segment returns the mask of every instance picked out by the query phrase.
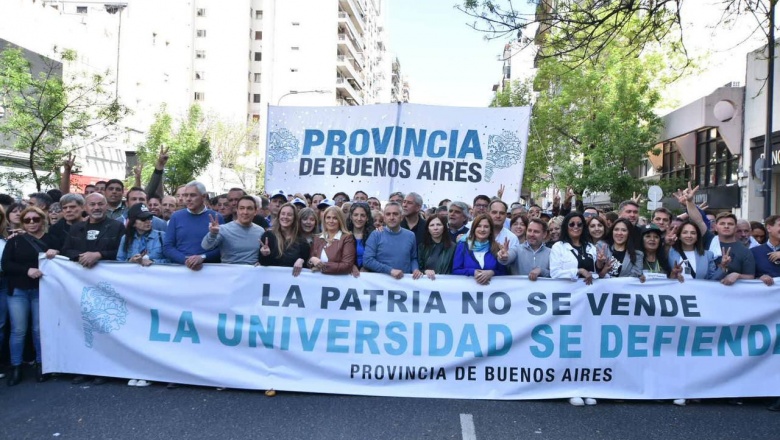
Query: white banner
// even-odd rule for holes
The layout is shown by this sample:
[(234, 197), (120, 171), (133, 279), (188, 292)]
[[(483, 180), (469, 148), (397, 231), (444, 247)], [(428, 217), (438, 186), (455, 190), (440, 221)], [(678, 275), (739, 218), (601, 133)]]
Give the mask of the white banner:
[(44, 368), (46, 372), (63, 372), (233, 388), (268, 389), (339, 394), (480, 399), (530, 399), (580, 396), (623, 399), (665, 399), (780, 395), (779, 356), (780, 304), (777, 300), (780, 289), (747, 280), (728, 287), (715, 282), (654, 280), (642, 284), (634, 279), (601, 279), (589, 287), (581, 281), (543, 280), (532, 282), (520, 277), (495, 277), (488, 286), (480, 286), (471, 278), (451, 276), (414, 280), (408, 275), (398, 282), (383, 274), (361, 274), (361, 278), (305, 273), (293, 279), (290, 269), (218, 265), (207, 265), (197, 273), (180, 266), (151, 266), (102, 262), (89, 271), (70, 261), (42, 260), (41, 317)]
[(329, 199), (338, 191), (344, 191), (351, 197), (357, 189), (385, 201), (393, 191), (419, 192), (429, 206), (445, 198), (461, 196), (468, 202), (478, 194), (494, 195), (500, 184), (506, 185), (505, 195), (512, 201), (519, 198), (525, 159), (530, 113), (529, 107), (503, 108), (466, 108), (405, 104), (382, 104), (362, 106), (317, 107), (269, 107), (266, 161), (266, 189), (271, 190), (282, 189), (288, 192), (324, 192)]

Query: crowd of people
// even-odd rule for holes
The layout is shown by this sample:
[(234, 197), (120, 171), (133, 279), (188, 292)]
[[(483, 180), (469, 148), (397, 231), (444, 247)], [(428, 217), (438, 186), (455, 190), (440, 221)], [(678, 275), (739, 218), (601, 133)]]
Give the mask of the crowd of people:
[[(470, 277), (483, 286), (497, 276), (522, 275), (533, 281), (542, 278), (581, 280), (590, 285), (605, 277), (634, 277), (641, 281), (658, 278), (713, 280), (729, 286), (741, 279), (760, 279), (769, 287), (780, 274), (780, 216), (772, 215), (762, 223), (743, 220), (728, 212), (711, 216), (693, 202), (697, 189), (689, 187), (674, 194), (686, 211), (678, 216), (665, 208), (655, 209), (647, 222), (640, 218), (638, 199), (622, 201), (617, 210), (608, 212), (574, 202), (570, 191), (546, 213), (539, 205), (508, 204), (501, 199), (503, 188), (494, 196), (478, 195), (471, 200), (443, 200), (427, 210), (421, 194), (394, 192), (385, 203), (360, 190), (352, 194), (290, 193), (280, 190), (254, 197), (239, 187), (212, 197), (202, 183), (194, 181), (178, 188), (173, 195), (163, 195), (161, 188), (167, 155), (162, 152), (149, 182), (144, 189), (137, 174), (135, 185), (128, 189), (120, 179), (88, 185), (82, 193), (70, 192), (68, 187), (30, 195), (26, 204), (0, 194), (0, 221), (2, 261), (0, 284), (0, 339), (5, 332), (6, 317), (10, 317), (10, 364), (7, 383), (11, 387), (23, 380), (21, 367), (26, 333), (31, 329), (35, 352), (35, 379), (40, 382), (48, 379), (42, 371), (38, 312), (39, 282), (38, 255), (44, 252), (49, 259), (60, 254), (88, 269), (108, 259), (147, 266), (155, 264), (179, 264), (198, 272), (206, 263), (218, 263), (290, 267), (292, 276), (298, 276), (304, 268), (324, 274), (360, 276), (362, 272), (383, 273), (397, 279), (409, 276), (415, 279), (449, 274)], [(104, 384), (107, 378), (76, 376), (72, 383)], [(597, 404), (594, 398), (572, 397), (570, 403), (577, 406)], [(150, 386), (147, 379), (130, 379), (128, 386)], [(780, 411), (780, 400), (770, 408)], [(684, 406), (684, 398), (674, 402)]]

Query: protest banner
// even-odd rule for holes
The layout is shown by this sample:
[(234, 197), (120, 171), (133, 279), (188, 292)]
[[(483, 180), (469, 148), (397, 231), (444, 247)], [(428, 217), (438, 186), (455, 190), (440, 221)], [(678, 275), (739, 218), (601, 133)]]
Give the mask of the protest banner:
[(100, 262), (93, 270), (59, 259), (41, 261), (41, 322), (44, 370), (221, 387), (364, 395), (485, 399), (532, 399), (580, 396), (622, 399), (661, 399), (780, 395), (777, 365), (780, 353), (778, 289), (756, 281), (739, 281), (734, 287), (706, 281), (648, 280), (645, 284), (631, 278), (599, 279), (590, 287), (580, 281), (542, 279), (534, 283), (522, 277), (494, 277), (488, 286), (479, 286), (473, 278), (457, 276), (395, 280), (387, 275), (364, 273), (359, 277), (323, 275), (306, 271), (293, 278), (290, 269), (208, 264), (197, 272), (178, 266), (151, 266)]
[(523, 174), (530, 114), (529, 107), (501, 108), (466, 108), (405, 104), (380, 104), (365, 106), (313, 107), (269, 107), (266, 158), (266, 188), (273, 190), (280, 188), (290, 193), (317, 190), (325, 193), (329, 199), (338, 191), (346, 191), (350, 196), (359, 189), (384, 201), (394, 191), (421, 193), (429, 205), (456, 194), (494, 194), (501, 183), (506, 186), (505, 194), (513, 200), (518, 199)]

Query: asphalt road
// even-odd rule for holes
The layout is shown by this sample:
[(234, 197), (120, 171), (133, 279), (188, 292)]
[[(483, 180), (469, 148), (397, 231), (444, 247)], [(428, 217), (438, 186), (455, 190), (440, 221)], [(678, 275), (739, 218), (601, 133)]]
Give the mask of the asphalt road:
[(573, 407), (564, 401), (498, 401), (423, 399), (345, 396), (280, 392), (275, 398), (266, 397), (261, 392), (190, 387), (168, 390), (160, 383), (148, 388), (127, 387), (125, 381), (115, 381), (102, 385), (71, 385), (68, 375), (38, 385), (29, 375), (16, 387), (6, 387), (4, 378), (0, 383), (0, 439), (362, 439), (639, 439), (780, 439), (780, 413), (767, 412), (764, 400), (756, 399), (737, 406), (721, 401), (708, 401), (677, 407), (668, 402), (625, 402), (603, 401), (592, 407)]

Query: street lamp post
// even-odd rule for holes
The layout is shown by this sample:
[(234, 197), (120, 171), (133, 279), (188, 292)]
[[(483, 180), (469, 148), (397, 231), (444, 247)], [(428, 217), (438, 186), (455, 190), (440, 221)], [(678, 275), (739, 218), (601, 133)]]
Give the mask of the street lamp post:
[(119, 14), (118, 22), (117, 45), (116, 68), (115, 92), (115, 96), (118, 100), (119, 76), (120, 50), (121, 37), (122, 15), (122, 11), (127, 7), (128, 3), (108, 3), (104, 5), (105, 9), (110, 15)]
[(305, 91), (288, 91), (290, 92), (284, 94), (279, 98), (277, 102), (277, 106), (279, 106), (282, 100), (286, 97), (290, 95), (294, 95), (312, 93), (323, 94), (330, 93), (330, 91), (326, 90), (307, 90)]

